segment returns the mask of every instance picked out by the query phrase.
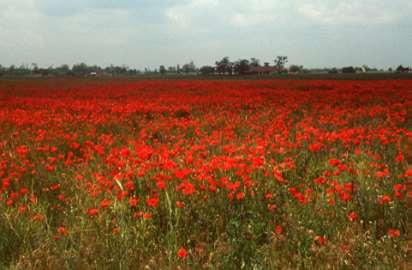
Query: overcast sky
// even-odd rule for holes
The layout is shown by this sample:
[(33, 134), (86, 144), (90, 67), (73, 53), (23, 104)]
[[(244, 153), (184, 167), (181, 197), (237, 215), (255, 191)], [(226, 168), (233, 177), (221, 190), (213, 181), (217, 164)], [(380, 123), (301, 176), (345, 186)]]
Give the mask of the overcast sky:
[(278, 55), (288, 55), (290, 64), (301, 64), (307, 67), (325, 67), (366, 64), (381, 68), (394, 67), (400, 64), (412, 65), (412, 0), (227, 0), (0, 0), (0, 63), (4, 66), (37, 63), (41, 66), (81, 63), (105, 65), (125, 65), (141, 69), (145, 67), (157, 67), (161, 64), (169, 65), (182, 64), (192, 60), (198, 65), (211, 64), (224, 56), (229, 56), (232, 60), (254, 57), (270, 62)]

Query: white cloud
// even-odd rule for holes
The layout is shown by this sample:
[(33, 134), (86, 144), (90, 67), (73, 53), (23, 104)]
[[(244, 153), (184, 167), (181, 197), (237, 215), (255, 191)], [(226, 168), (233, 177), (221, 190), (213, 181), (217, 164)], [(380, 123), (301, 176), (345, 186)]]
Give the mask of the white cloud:
[(364, 0), (360, 1), (352, 0), (346, 0), (344, 1), (335, 1), (331, 2), (321, 1), (311, 1), (300, 4), (298, 10), (303, 16), (313, 21), (325, 24), (337, 25), (338, 24), (385, 24), (399, 22), (405, 15), (405, 10), (401, 7), (409, 4), (403, 0), (394, 0), (390, 1), (380, 0)]
[[(219, 0), (191, 0), (193, 1), (184, 2), (180, 4), (176, 5), (170, 7), (165, 10), (165, 14), (171, 23), (179, 27), (185, 28), (189, 28), (189, 26), (195, 26), (198, 22), (200, 13), (208, 12), (208, 15), (212, 17), (216, 16), (219, 12), (220, 5)], [(210, 13), (211, 9), (215, 9), (214, 12)]]
[(253, 14), (255, 13), (248, 14), (242, 13), (238, 13), (233, 15), (232, 15), (230, 19), (230, 23), (234, 26), (241, 27), (247, 27), (252, 26), (265, 25), (271, 23), (275, 21), (275, 16), (268, 14)]
[(282, 19), (287, 15), (286, 9), (291, 6), (290, 2), (271, 0), (246, 0), (242, 1), (230, 0), (193, 0), (171, 7), (165, 11), (169, 21), (179, 26), (189, 27), (189, 25), (196, 26), (213, 23), (217, 21), (225, 27), (229, 26), (240, 27), (252, 27), (262, 25), (266, 25)]
[[(338, 60), (346, 60), (338, 52), (338, 47), (329, 45), (339, 41), (345, 49), (350, 42), (356, 47), (360, 42), (366, 47), (380, 46), (376, 48), (384, 60), (396, 62), (410, 58), (412, 45), (412, 0), (264, 0), (53, 0), (0, 0), (0, 58), (3, 65), (37, 62), (41, 65), (59, 64), (66, 63), (71, 64), (83, 61), (93, 64), (124, 64), (141, 68), (146, 65), (177, 64), (192, 59), (199, 64), (209, 64), (218, 58), (227, 55), (233, 58), (254, 56), (269, 60), (280, 52), (289, 55), (292, 60), (294, 55), (309, 62), (318, 61), (313, 65), (323, 65), (329, 61), (324, 55), (326, 50)], [(368, 56), (373, 64), (375, 57)], [(362, 25), (362, 27), (347, 27)], [(305, 53), (309, 47), (310, 53)]]
[(44, 47), (44, 39), (43, 34), (39, 31), (39, 27), (41, 20), (41, 15), (36, 10), (35, 1), (33, 0), (12, 1), (8, 0), (3, 0), (0, 4), (0, 35), (1, 37), (0, 48), (8, 50), (12, 49), (14, 50), (18, 48), (27, 48), (31, 49)]

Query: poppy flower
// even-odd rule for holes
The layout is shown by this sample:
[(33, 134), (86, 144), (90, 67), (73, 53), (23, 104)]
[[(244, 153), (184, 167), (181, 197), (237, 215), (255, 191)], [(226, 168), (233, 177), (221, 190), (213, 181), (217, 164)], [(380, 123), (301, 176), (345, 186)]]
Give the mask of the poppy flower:
[(378, 200), (379, 204), (383, 205), (388, 203), (391, 202), (391, 197), (388, 195), (383, 195), (381, 196), (380, 196)]
[(284, 230), (282, 226), (280, 225), (276, 225), (275, 228), (275, 233), (278, 234), (282, 234)]
[(151, 198), (148, 198), (146, 201), (147, 205), (150, 207), (156, 208), (157, 207), (159, 202), (159, 198), (155, 197)]
[(177, 251), (177, 256), (182, 259), (186, 259), (188, 255), (188, 253), (186, 249), (182, 247)]
[(355, 212), (353, 211), (349, 213), (348, 214), (347, 216), (349, 221), (353, 222), (357, 220), (358, 218), (358, 214)]
[(66, 236), (70, 233), (68, 231), (65, 227), (61, 226), (57, 228), (57, 232), (61, 235)]
[(400, 231), (397, 229), (389, 228), (387, 232), (389, 237), (392, 238), (396, 238), (400, 236)]
[(99, 210), (96, 208), (91, 208), (87, 210), (87, 214), (91, 217), (94, 217), (98, 215), (99, 214)]
[(319, 236), (315, 236), (314, 241), (315, 239), (315, 242), (321, 246), (324, 246), (327, 242), (327, 238), (325, 236), (321, 236), (317, 235)]
[(138, 198), (134, 196), (135, 197), (130, 197), (128, 201), (129, 206), (132, 207), (136, 207), (138, 205), (139, 201), (139, 200)]
[(110, 206), (112, 203), (112, 201), (108, 199), (103, 199), (100, 203), (100, 207), (104, 209), (110, 207)]

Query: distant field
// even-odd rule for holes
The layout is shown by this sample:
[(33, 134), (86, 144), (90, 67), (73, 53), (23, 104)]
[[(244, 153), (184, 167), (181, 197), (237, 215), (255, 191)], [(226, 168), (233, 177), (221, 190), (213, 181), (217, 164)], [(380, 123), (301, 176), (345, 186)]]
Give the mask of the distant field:
[(309, 75), (282, 75), (271, 77), (212, 77), (165, 77), (171, 80), (149, 77), (114, 79), (85, 79), (65, 78), (0, 80), (0, 269), (337, 269), (406, 269), (410, 226), (411, 187), (412, 167), (411, 131), (412, 85), (411, 74), (313, 74)]
[[(400, 73), (379, 72), (375, 73), (357, 73), (353, 74), (349, 73), (339, 73), (335, 74), (321, 73), (310, 73), (288, 74), (255, 75), (213, 75), (173, 74), (159, 75), (161, 74), (147, 75), (144, 74), (127, 77), (122, 76), (116, 77), (102, 77), (88, 78), (95, 80), (126, 80), (124, 79), (133, 80), (213, 80), (252, 80), (294, 80), (382, 80), (386, 79), (390, 80), (397, 79), (408, 79), (412, 80), (412, 73)], [(10, 77), (2, 76), (0, 80), (20, 79), (39, 80), (48, 79), (46, 80), (64, 79), (64, 77), (57, 78), (49, 77), (40, 77), (34, 78), (29, 76), (25, 77)], [(83, 79), (76, 77), (66, 77), (66, 79)]]

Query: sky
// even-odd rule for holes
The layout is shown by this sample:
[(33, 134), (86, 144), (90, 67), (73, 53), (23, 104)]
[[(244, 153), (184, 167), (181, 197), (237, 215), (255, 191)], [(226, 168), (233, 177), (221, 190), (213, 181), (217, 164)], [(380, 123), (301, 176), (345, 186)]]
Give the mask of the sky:
[(366, 64), (372, 67), (382, 68), (395, 67), (400, 64), (412, 66), (412, 0), (198, 0), (0, 0), (0, 64), (4, 66), (36, 63), (40, 66), (58, 66), (62, 64), (74, 64), (82, 62), (104, 66), (112, 65), (124, 65), (139, 69), (183, 64), (193, 60), (197, 66), (211, 64), (227, 55), (233, 60), (255, 57), (264, 62), (273, 62), (277, 55), (287, 55), (291, 64), (298, 64), (309, 68), (318, 67), (337, 67)]

